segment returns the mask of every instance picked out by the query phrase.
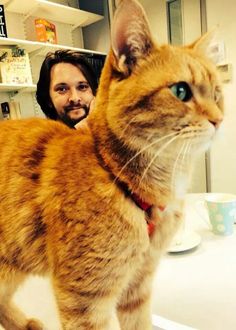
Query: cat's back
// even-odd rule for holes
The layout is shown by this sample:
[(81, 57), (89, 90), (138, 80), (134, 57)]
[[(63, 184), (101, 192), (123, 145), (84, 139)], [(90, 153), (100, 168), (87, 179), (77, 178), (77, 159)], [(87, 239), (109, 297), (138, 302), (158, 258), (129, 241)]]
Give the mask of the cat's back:
[(61, 123), (45, 119), (34, 118), (22, 120), (12, 120), (0, 123), (0, 195), (4, 197), (0, 201), (2, 206), (9, 208), (9, 205), (14, 205), (14, 207), (19, 207), (33, 199), (34, 193), (42, 188), (43, 181), (49, 181), (49, 179), (48, 172), (52, 173), (52, 169), (60, 174), (60, 166), (68, 153), (73, 153), (73, 148), (68, 152), (69, 146), (78, 143), (78, 135), (77, 131), (69, 128)]
[(4, 121), (0, 123), (0, 177), (2, 177), (2, 171), (5, 171), (5, 166), (9, 167), (8, 173), (14, 167), (34, 167), (40, 164), (45, 157), (49, 148), (54, 149), (54, 153), (56, 153), (58, 149), (63, 148), (63, 144), (66, 140), (70, 141), (79, 134), (74, 130), (69, 128), (62, 123), (50, 120), (37, 118), (31, 118), (29, 119)]
[(36, 140), (42, 136), (46, 136), (47, 135), (51, 137), (57, 137), (55, 136), (65, 137), (73, 132), (73, 130), (71, 130), (66, 126), (58, 122), (50, 120), (39, 118), (31, 118), (27, 119), (18, 120), (0, 121), (0, 145), (2, 146), (7, 145), (8, 147), (12, 144), (13, 146), (16, 141), (21, 141), (27, 143), (27, 141), (32, 144)]
[[(98, 177), (110, 183), (109, 177), (99, 164), (94, 148), (93, 138), (89, 129), (71, 129), (61, 123), (45, 119), (38, 119), (34, 119), (18, 120), (0, 123), (0, 196), (4, 196), (0, 201), (0, 205), (6, 209), (11, 208), (19, 209), (25, 204), (30, 203), (34, 200), (40, 200), (40, 204), (50, 205), (50, 201), (55, 200), (59, 203), (63, 196), (67, 196), (78, 190), (78, 183), (81, 189), (85, 189), (95, 181)], [(85, 175), (88, 171), (90, 175)]]

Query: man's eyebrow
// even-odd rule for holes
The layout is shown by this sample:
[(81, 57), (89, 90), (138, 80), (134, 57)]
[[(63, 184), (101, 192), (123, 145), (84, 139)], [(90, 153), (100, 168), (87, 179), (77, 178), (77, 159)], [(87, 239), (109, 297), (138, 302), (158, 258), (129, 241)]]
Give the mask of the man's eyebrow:
[(60, 83), (57, 83), (53, 86), (57, 87), (55, 86), (67, 85), (67, 83), (63, 82), (58, 82)]
[[(60, 83), (56, 83), (54, 86), (54, 88), (60, 86), (66, 86), (69, 84), (65, 82), (58, 82)], [(88, 84), (89, 85), (88, 81), (84, 80), (82, 81), (78, 81), (77, 84)]]

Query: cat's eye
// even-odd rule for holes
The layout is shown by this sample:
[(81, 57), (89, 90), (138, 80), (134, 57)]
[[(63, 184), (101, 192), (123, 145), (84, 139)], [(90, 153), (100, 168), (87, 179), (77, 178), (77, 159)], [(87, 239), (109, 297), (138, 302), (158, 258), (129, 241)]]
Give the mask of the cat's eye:
[(174, 83), (171, 87), (170, 85), (170, 89), (175, 96), (182, 101), (185, 102), (189, 101), (192, 97), (192, 92), (189, 86), (186, 82), (179, 82), (175, 84)]

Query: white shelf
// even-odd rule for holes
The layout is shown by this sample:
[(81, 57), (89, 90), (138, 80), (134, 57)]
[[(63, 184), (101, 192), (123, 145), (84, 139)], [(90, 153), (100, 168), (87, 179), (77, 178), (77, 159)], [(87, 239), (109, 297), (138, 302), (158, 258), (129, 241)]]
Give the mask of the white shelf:
[(0, 46), (3, 46), (0, 48), (3, 48), (5, 46), (9, 47), (12, 46), (17, 46), (26, 50), (26, 52), (30, 53), (38, 49), (40, 49), (41, 45), (36, 45), (41, 43), (38, 43), (26, 40), (22, 40), (13, 38), (8, 38), (0, 37)]
[(73, 25), (75, 27), (84, 27), (91, 24), (103, 19), (103, 16), (88, 12), (78, 9), (44, 0), (27, 0), (29, 1), (21, 0), (1, 0), (1, 4), (5, 5), (5, 10), (11, 12), (22, 14), (28, 16), (34, 16), (60, 22), (67, 24)]
[(30, 54), (37, 51), (37, 55), (45, 56), (48, 52), (52, 51), (53, 52), (57, 50), (58, 49), (65, 49), (77, 51), (83, 53), (91, 54), (106, 55), (106, 53), (90, 50), (85, 49), (81, 48), (77, 48), (63, 45), (38, 42), (33, 41), (23, 40), (12, 38), (8, 38), (0, 37), (0, 45), (3, 49), (4, 46), (10, 47), (11, 46), (17, 46), (24, 49)]
[(26, 84), (8, 84), (0, 83), (0, 91), (3, 92), (11, 92), (15, 91), (26, 92), (28, 93), (36, 91), (36, 85), (34, 84), (30, 85)]
[(63, 45), (46, 43), (40, 42), (35, 42), (34, 41), (35, 47), (42, 49), (38, 52), (38, 55), (42, 55), (45, 56), (46, 54), (47, 53), (51, 51), (51, 52), (55, 52), (56, 50), (63, 49), (68, 50), (77, 51), (81, 53), (93, 54), (104, 55), (106, 56), (107, 54), (103, 52), (93, 51), (95, 50), (90, 50), (82, 48), (79, 48), (68, 46)]

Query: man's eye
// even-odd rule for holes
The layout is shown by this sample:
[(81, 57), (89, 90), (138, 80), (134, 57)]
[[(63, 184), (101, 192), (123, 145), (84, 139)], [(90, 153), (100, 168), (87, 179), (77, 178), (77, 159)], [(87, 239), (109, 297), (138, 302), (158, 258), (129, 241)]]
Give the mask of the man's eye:
[(67, 87), (63, 86), (59, 86), (56, 88), (56, 92), (63, 93), (67, 91)]
[(82, 91), (86, 91), (89, 87), (90, 86), (86, 83), (82, 83), (78, 85), (78, 90)]

